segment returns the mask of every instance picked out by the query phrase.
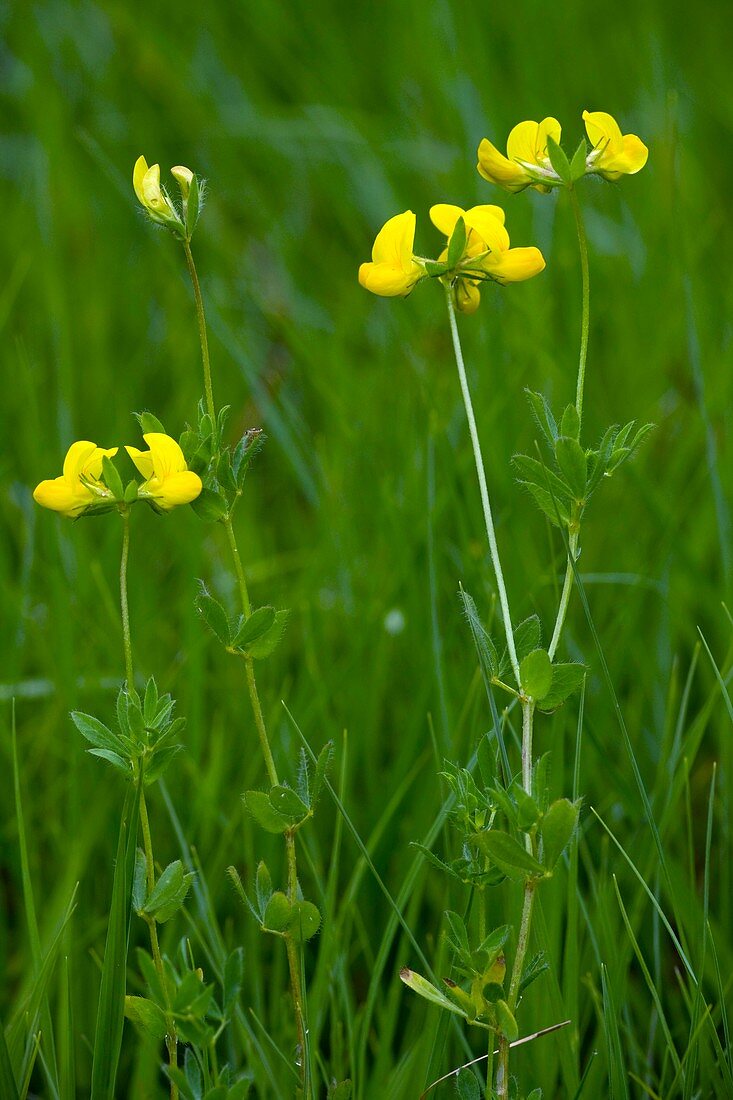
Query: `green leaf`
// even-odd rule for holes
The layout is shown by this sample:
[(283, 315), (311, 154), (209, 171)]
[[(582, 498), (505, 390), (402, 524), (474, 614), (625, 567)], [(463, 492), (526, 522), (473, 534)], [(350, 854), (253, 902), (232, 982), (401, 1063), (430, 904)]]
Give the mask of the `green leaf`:
[(520, 661), (531, 652), (539, 647), (541, 640), (541, 624), (538, 616), (533, 614), (518, 624), (514, 629), (514, 641), (518, 660)]
[(318, 756), (315, 767), (311, 799), (311, 807), (314, 807), (317, 802), (321, 792), (333, 757), (334, 749), (333, 741), (328, 741)]
[(534, 699), (541, 700), (547, 695), (551, 687), (553, 676), (552, 664), (546, 650), (538, 648), (534, 650), (521, 660), (520, 667), (520, 679), (523, 692)]
[(480, 1100), (481, 1094), (481, 1090), (475, 1074), (472, 1069), (467, 1067), (460, 1070), (455, 1079), (455, 1090), (459, 1100)]
[(227, 958), (224, 969), (223, 988), (223, 1007), (226, 1014), (231, 1014), (235, 1007), (240, 994), (244, 978), (244, 951), (242, 947), (236, 947)]
[(447, 937), (456, 951), (462, 953), (466, 956), (470, 956), (470, 948), (468, 934), (463, 920), (460, 915), (452, 911), (448, 910), (444, 914), (450, 931)]
[(470, 996), (453, 979), (443, 977), (443, 982), (447, 992), (447, 996), (458, 1006), (469, 1020), (474, 1020), (477, 1014), (476, 1007)]
[(264, 913), (267, 904), (272, 894), (272, 885), (270, 873), (264, 861), (260, 861), (258, 865), (255, 881), (255, 889), (258, 906), (260, 913)]
[(569, 404), (564, 411), (561, 421), (560, 434), (571, 438), (578, 441), (580, 432), (580, 419), (575, 405)]
[(13, 1071), (9, 1052), (5, 1036), (4, 1028), (0, 1020), (0, 1094), (8, 1100), (19, 1100), (19, 1095)]
[(529, 492), (540, 509), (555, 526), (567, 526), (570, 522), (570, 511), (562, 499), (556, 496), (554, 498), (548, 490), (532, 482), (520, 481), (519, 483)]
[(327, 1100), (351, 1100), (352, 1094), (352, 1081), (347, 1079), (342, 1082), (329, 1084), (327, 1095)]
[(427, 260), (425, 263), (425, 270), (429, 277), (439, 277), (449, 270), (449, 265), (445, 262)]
[(572, 178), (571, 167), (566, 154), (559, 144), (548, 134), (547, 141), (547, 151), (550, 162), (554, 170), (563, 182), (567, 184), (572, 183)]
[(400, 978), (405, 985), (426, 1000), (448, 1011), (461, 1016), (465, 1018), (465, 1014), (457, 1005), (425, 978), (405, 966), (400, 972)]
[(81, 712), (71, 712), (71, 718), (81, 735), (96, 748), (111, 752), (119, 757), (127, 757), (129, 746), (116, 734), (95, 717)]
[(144, 912), (154, 917), (156, 921), (163, 923), (170, 919), (183, 904), (187, 895), (193, 875), (189, 873), (184, 873), (183, 865), (179, 859), (167, 866), (151, 891), (144, 907)]
[(486, 970), (490, 969), (498, 958), (511, 933), (511, 927), (508, 925), (504, 925), (492, 930), (478, 948), (478, 953), (484, 957), (482, 964)]
[(540, 814), (540, 810), (535, 801), (520, 785), (513, 792), (517, 805), (517, 823), (519, 828), (524, 831), (529, 831), (536, 822)]
[(470, 594), (461, 587), (459, 591), (459, 596), (463, 604), (465, 614), (471, 629), (480, 664), (486, 676), (490, 680), (498, 676), (500, 664), (496, 648), (490, 636), (483, 626), (474, 601)]
[(553, 802), (542, 819), (540, 830), (543, 842), (543, 861), (548, 870), (552, 870), (555, 866), (572, 836), (577, 824), (580, 810), (580, 802), (572, 803), (566, 797)]
[(124, 497), (124, 487), (119, 472), (109, 456), (104, 455), (102, 459), (102, 477), (104, 482), (113, 494), (116, 500), (121, 501)]
[(257, 609), (248, 617), (241, 622), (232, 640), (232, 644), (243, 649), (267, 632), (272, 626), (275, 621), (275, 611), (273, 607), (266, 606)]
[(138, 500), (138, 484), (135, 480), (131, 480), (124, 489), (124, 502), (130, 504)]
[(576, 663), (558, 663), (553, 666), (552, 684), (548, 693), (539, 701), (538, 706), (542, 712), (549, 713), (561, 706), (566, 700), (571, 695), (581, 687), (586, 673), (586, 666)]
[(91, 749), (87, 750), (90, 755), (104, 759), (125, 775), (129, 775), (131, 771), (131, 766), (129, 762), (111, 750), (101, 749)]
[(446, 261), (449, 269), (454, 268), (459, 262), (463, 256), (466, 248), (467, 234), (465, 222), (461, 215), (457, 220), (449, 241), (448, 245)]
[(157, 781), (165, 772), (174, 758), (182, 751), (183, 746), (179, 744), (155, 750), (145, 770), (144, 777), (146, 786)]
[(505, 1037), (511, 1042), (517, 1039), (518, 1035), (518, 1028), (516, 1020), (509, 1007), (504, 1000), (497, 1000), (495, 1004), (495, 1008), (498, 1027)]
[(538, 978), (544, 973), (549, 970), (549, 965), (544, 951), (540, 951), (531, 959), (524, 971), (522, 978), (520, 982), (518, 991), (520, 995)]
[(526, 848), (510, 835), (499, 830), (492, 829), (477, 835), (477, 842), (486, 855), (508, 876), (515, 879), (520, 878), (541, 877), (545, 876), (545, 869)]
[(271, 833), (278, 834), (284, 833), (290, 826), (290, 822), (279, 814), (272, 804), (267, 793), (258, 791), (246, 791), (243, 797), (246, 809), (262, 828)]
[(263, 924), (266, 929), (276, 932), (284, 933), (288, 926), (291, 915), (291, 905), (285, 894), (277, 890), (270, 898), (266, 907), (263, 917)]
[(266, 436), (261, 428), (250, 428), (244, 434), (234, 448), (232, 455), (232, 469), (237, 482), (238, 489), (241, 493), (245, 480), (246, 474), (252, 462), (262, 449), (266, 441)]
[(588, 147), (585, 138), (582, 138), (570, 162), (570, 175), (573, 182), (583, 177), (586, 173), (586, 160)]
[(302, 900), (296, 900), (291, 905), (291, 914), (288, 929), (289, 934), (296, 943), (304, 943), (316, 934), (321, 924), (321, 916), (319, 910), (313, 903)]
[(204, 582), (199, 580), (199, 591), (195, 599), (195, 607), (215, 636), (226, 646), (230, 646), (232, 633), (228, 615), (220, 603), (210, 595)]
[(165, 428), (160, 420), (153, 414), (147, 410), (142, 412), (133, 414), (138, 421), (142, 434), (153, 433), (157, 433), (166, 434)]
[(555, 452), (558, 465), (576, 499), (581, 499), (585, 497), (587, 481), (587, 460), (585, 452), (576, 439), (566, 436), (560, 436), (555, 445)]
[(271, 788), (269, 792), (269, 799), (274, 809), (284, 817), (299, 820), (306, 816), (309, 812), (309, 808), (294, 790), (284, 785), (278, 785)]
[(157, 1004), (146, 998), (138, 996), (125, 996), (125, 1016), (141, 1029), (144, 1033), (152, 1038), (159, 1040), (163, 1039), (166, 1033), (166, 1023), (164, 1014)]
[(276, 612), (274, 622), (271, 627), (254, 642), (247, 646), (247, 652), (252, 658), (263, 659), (269, 656), (280, 642), (289, 618), (290, 612), (284, 609)]
[(558, 435), (557, 425), (549, 405), (545, 397), (540, 393), (525, 389), (533, 415), (548, 444), (553, 448)]
[(215, 522), (220, 521), (226, 517), (229, 510), (226, 498), (220, 493), (208, 488), (203, 488), (197, 498), (192, 502), (191, 506), (199, 518), (207, 522)]

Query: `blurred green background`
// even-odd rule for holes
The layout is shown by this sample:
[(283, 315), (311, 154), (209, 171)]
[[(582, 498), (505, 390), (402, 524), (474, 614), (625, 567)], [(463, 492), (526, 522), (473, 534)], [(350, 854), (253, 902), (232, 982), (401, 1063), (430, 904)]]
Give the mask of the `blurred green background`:
[[(194, 244), (209, 315), (216, 399), (232, 405), (232, 430), (261, 425), (270, 439), (249, 479), (237, 526), (254, 601), (293, 609), (284, 645), (260, 670), (260, 686), (283, 771), (300, 746), (280, 700), (285, 701), (315, 749), (334, 737), (345, 772), (344, 803), (395, 897), (445, 794), (437, 775), (443, 755), (465, 764), (491, 720), (456, 594), (461, 581), (487, 613), (493, 590), (474, 471), (439, 288), (422, 285), (408, 301), (374, 299), (355, 278), (383, 221), (408, 207), (418, 213), (417, 251), (436, 255), (441, 243), (426, 214), (435, 201), (503, 204), (513, 244), (541, 246), (548, 269), (530, 284), (486, 292), (480, 312), (461, 323), (515, 618), (537, 611), (550, 626), (564, 549), (512, 480), (508, 459), (536, 438), (522, 388), (541, 389), (557, 407), (573, 398), (580, 319), (580, 276), (573, 222), (566, 196), (503, 195), (475, 172), (476, 145), (486, 135), (501, 146), (515, 121), (555, 114), (570, 152), (582, 136), (581, 110), (606, 109), (650, 147), (648, 167), (618, 185), (586, 184), (581, 192), (591, 250), (591, 333), (585, 413), (589, 444), (613, 421), (652, 420), (658, 427), (637, 460), (606, 486), (588, 512), (581, 566), (593, 615), (675, 875), (675, 928), (699, 951), (703, 847), (712, 762), (718, 760), (709, 911), (723, 974), (731, 973), (730, 722), (703, 652), (680, 719), (680, 695), (702, 631), (725, 673), (730, 572), (731, 222), (729, 211), (733, 101), (725, 5), (650, 2), (546, 5), (393, 1), (346, 5), (324, 0), (239, 4), (50, 2), (0, 7), (2, 234), (0, 305), (2, 392), (0, 734), (0, 1015), (10, 1014), (30, 968), (21, 896), (10, 752), (11, 700), (15, 699), (24, 807), (42, 934), (49, 937), (77, 880), (79, 901), (66, 941), (78, 1033), (79, 1096), (85, 1092), (122, 783), (84, 750), (67, 717), (72, 707), (108, 715), (123, 672), (116, 586), (121, 525), (111, 516), (72, 525), (33, 506), (31, 487), (56, 473), (72, 439), (138, 444), (132, 410), (152, 409), (177, 436), (202, 392), (195, 317), (180, 246), (144, 222), (130, 187), (134, 159), (189, 165), (209, 181), (208, 201)], [(265, 782), (239, 669), (206, 636), (192, 608), (197, 576), (225, 597), (233, 590), (223, 538), (185, 509), (164, 518), (136, 509), (131, 562), (131, 609), (137, 666), (174, 694), (187, 721), (186, 752), (169, 784), (186, 835), (204, 866), (226, 943), (245, 943), (249, 980), (245, 1000), (281, 1047), (291, 1045), (282, 958), (239, 907), (223, 872), (233, 862), (248, 879), (262, 852), (276, 869), (280, 850), (244, 820), (240, 792)], [(563, 996), (547, 977), (528, 993), (522, 1026), (551, 1024), (574, 1003), (577, 1026), (514, 1059), (524, 1087), (569, 1097), (590, 1059), (585, 1096), (610, 1096), (607, 1012), (613, 1003), (627, 1070), (654, 1086), (662, 1067), (654, 1011), (640, 971), (629, 963), (612, 874), (632, 909), (639, 887), (587, 808), (583, 816), (578, 979), (571, 994), (563, 971), (566, 886), (561, 875), (546, 889), (546, 940)], [(398, 983), (399, 965), (417, 963), (406, 939), (383, 940), (390, 910), (347, 833), (343, 839), (334, 934), (314, 942), (324, 1063), (338, 1079), (355, 1074), (355, 1050), (365, 1044), (359, 1096), (410, 1097), (466, 1057), (453, 1038), (430, 1059), (437, 1018)], [(573, 600), (564, 651), (590, 664), (579, 788), (656, 882), (652, 842), (582, 609)], [(635, 902), (634, 924), (683, 1051), (690, 1019), (676, 976), (680, 963), (649, 904)], [(421, 872), (409, 890), (408, 921), (431, 962), (437, 955), (442, 909), (465, 904), (435, 872)], [(539, 723), (538, 746), (552, 750), (556, 794), (570, 790), (577, 702)], [(331, 858), (336, 816), (326, 800), (311, 832), (301, 874), (313, 896)], [(121, 1096), (161, 1096), (154, 1060), (126, 1031)], [(160, 860), (179, 854), (160, 794), (150, 799)], [(608, 965), (612, 1002), (601, 1000), (601, 963)], [(712, 1095), (718, 1079), (709, 1067), (699, 1095)]]

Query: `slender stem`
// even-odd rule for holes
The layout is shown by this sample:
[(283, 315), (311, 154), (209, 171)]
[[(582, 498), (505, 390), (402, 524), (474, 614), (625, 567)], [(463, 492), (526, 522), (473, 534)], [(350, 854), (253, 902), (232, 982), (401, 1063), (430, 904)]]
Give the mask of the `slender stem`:
[[(177, 1068), (177, 1033), (172, 1015), (167, 982), (157, 931), (157, 925), (154, 917), (144, 914), (142, 915), (148, 927), (151, 946), (151, 951), (156, 971), (165, 997), (166, 1019), (166, 1044), (170, 1068)], [(141, 767), (138, 779), (140, 790), (140, 818), (146, 866), (146, 880), (148, 893), (152, 892), (155, 882), (155, 869), (151, 835), (144, 788), (144, 773)], [(178, 1086), (171, 1080), (170, 1091), (171, 1100), (178, 1100)]]
[(557, 616), (551, 641), (547, 650), (551, 661), (554, 659), (563, 629), (574, 579), (574, 573), (571, 561), (576, 560), (579, 537), (578, 531), (570, 535), (568, 543), (568, 559), (563, 587), (558, 608)]
[[(216, 420), (205, 312), (199, 281), (189, 241), (184, 240), (184, 249), (194, 292), (204, 376), (207, 411), (215, 426)], [(302, 1087), (306, 1083), (305, 1060), (304, 1005), (297, 945), (290, 935), (286, 933), (285, 938), (291, 987), (294, 1004), (297, 1037), (300, 1051), (300, 1076)], [(253, 659), (246, 655), (244, 659), (249, 697), (270, 784), (276, 786), (279, 781), (267, 731), (256, 682)], [(230, 514), (223, 519), (237, 579), (243, 613), (247, 616), (252, 612), (246, 579)], [(297, 899), (297, 863), (294, 833), (288, 830), (285, 834), (287, 864), (288, 896), (291, 903)]]
[(205, 391), (207, 411), (215, 427), (216, 419), (208, 344), (205, 310), (196, 268), (189, 242), (186, 238), (184, 242), (184, 249), (194, 294), (204, 375)]
[(446, 296), (451, 333), (458, 372), (472, 443), (490, 552), (497, 585), (509, 656), (516, 681), (520, 685), (520, 676), (507, 594), (498, 549), (483, 460), (473, 407), (462, 352), (450, 286), (446, 288)]
[(576, 188), (572, 186), (570, 190), (571, 202), (575, 218), (580, 253), (582, 282), (582, 301), (581, 338), (579, 362), (576, 397), (576, 406), (579, 418), (582, 423), (582, 417), (585, 375), (589, 332), (589, 316), (590, 300), (589, 269), (587, 240), (579, 201)]
[(525, 792), (531, 796), (532, 792), (532, 751), (534, 704), (532, 700), (525, 697), (522, 700), (522, 781)]
[(120, 598), (125, 666), (125, 672), (128, 689), (132, 689), (134, 685), (134, 680), (129, 611), (127, 581), (130, 535), (130, 518), (129, 511), (126, 507), (122, 513), (123, 527), (123, 535), (120, 568)]

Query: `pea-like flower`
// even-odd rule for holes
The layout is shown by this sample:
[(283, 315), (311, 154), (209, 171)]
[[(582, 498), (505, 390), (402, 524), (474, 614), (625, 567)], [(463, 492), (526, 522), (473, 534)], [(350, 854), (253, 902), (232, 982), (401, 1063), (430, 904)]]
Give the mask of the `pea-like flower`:
[(424, 266), (413, 255), (416, 221), (415, 213), (408, 210), (389, 219), (377, 235), (372, 250), (372, 262), (360, 264), (359, 273), (359, 284), (374, 294), (388, 297), (409, 295), (417, 282), (425, 276)]
[(138, 498), (148, 501), (160, 510), (169, 510), (176, 506), (189, 503), (198, 497), (202, 489), (202, 482), (197, 474), (188, 469), (182, 450), (175, 440), (163, 433), (151, 432), (142, 436), (150, 449), (145, 452), (131, 446), (126, 446), (126, 450), (140, 473), (146, 479), (138, 489)]
[(180, 230), (182, 226), (180, 217), (175, 207), (160, 182), (160, 167), (157, 163), (149, 167), (144, 156), (140, 156), (135, 163), (133, 174), (133, 185), (137, 198), (152, 221), (173, 229)]
[(586, 172), (598, 174), (608, 180), (618, 180), (622, 175), (638, 173), (647, 162), (648, 149), (637, 135), (631, 134), (622, 135), (619, 125), (609, 113), (583, 111), (583, 117), (589, 141), (593, 147), (586, 160)]
[[(503, 284), (526, 280), (541, 272), (546, 265), (540, 249), (533, 247), (511, 248), (509, 236), (504, 224), (505, 214), (501, 207), (490, 205), (477, 206), (465, 211), (457, 206), (449, 204), (436, 204), (430, 210), (431, 221), (450, 240), (459, 218), (463, 218), (466, 229), (466, 246), (456, 268), (455, 298), (456, 306), (462, 313), (474, 313), (480, 302), (479, 282), (488, 280)], [(447, 249), (441, 254), (440, 261), (445, 261), (447, 254)]]
[(103, 449), (93, 442), (82, 440), (71, 444), (64, 461), (62, 477), (41, 481), (34, 491), (33, 497), (38, 504), (72, 518), (76, 518), (95, 505), (108, 505), (114, 501), (114, 495), (102, 480), (103, 458), (112, 458), (117, 452), (118, 448)]
[(547, 117), (540, 122), (524, 121), (512, 128), (507, 141), (507, 156), (503, 155), (488, 139), (484, 138), (478, 148), (478, 170), (483, 178), (511, 192), (517, 192), (531, 186), (545, 194), (562, 182), (550, 163), (547, 146), (549, 136), (559, 145), (561, 136), (561, 125), (554, 117)]

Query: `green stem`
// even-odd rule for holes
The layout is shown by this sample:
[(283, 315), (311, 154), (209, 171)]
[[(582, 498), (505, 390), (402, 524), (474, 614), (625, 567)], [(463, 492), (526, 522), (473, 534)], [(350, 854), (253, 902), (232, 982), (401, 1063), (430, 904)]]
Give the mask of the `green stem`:
[(575, 218), (580, 254), (582, 281), (582, 300), (581, 339), (576, 396), (576, 407), (579, 419), (582, 424), (582, 416), (586, 365), (589, 331), (589, 312), (590, 304), (589, 267), (587, 241), (581, 210), (576, 188), (572, 186), (570, 190), (571, 202)]
[(551, 661), (554, 659), (563, 629), (574, 579), (574, 572), (572, 564), (576, 559), (579, 539), (579, 533), (575, 532), (570, 535), (568, 543), (568, 561), (566, 567), (566, 572), (555, 624), (551, 641), (547, 650)]
[(473, 407), (462, 352), (453, 302), (451, 288), (446, 286), (446, 296), (451, 333), (458, 372), (472, 445), (492, 563), (496, 580), (509, 656), (516, 681), (520, 685), (520, 674), (505, 583), (499, 555), (483, 460)]
[[(204, 375), (207, 412), (216, 426), (216, 412), (214, 404), (205, 310), (197, 273), (189, 241), (184, 240), (184, 249), (194, 293)], [(285, 934), (285, 938), (291, 987), (294, 1004), (297, 1037), (300, 1050), (300, 1076), (302, 1087), (306, 1084), (304, 1014), (304, 1002), (297, 946), (290, 935)], [(262, 752), (269, 780), (273, 787), (279, 782), (256, 683), (253, 658), (245, 655), (244, 660), (249, 697)], [(223, 519), (239, 589), (242, 609), (246, 617), (251, 614), (251, 602), (230, 513)], [(297, 897), (297, 863), (294, 833), (287, 831), (285, 837), (287, 863), (288, 897), (292, 903)]]
[(123, 529), (122, 551), (120, 565), (120, 598), (123, 638), (126, 682), (129, 690), (134, 689), (134, 679), (129, 610), (127, 584), (127, 578), (130, 536), (130, 518), (129, 511), (126, 507), (122, 513)]
[(205, 310), (196, 268), (188, 239), (183, 241), (185, 254), (194, 294), (204, 374), (205, 391), (207, 411), (215, 428), (216, 420), (207, 332)]

